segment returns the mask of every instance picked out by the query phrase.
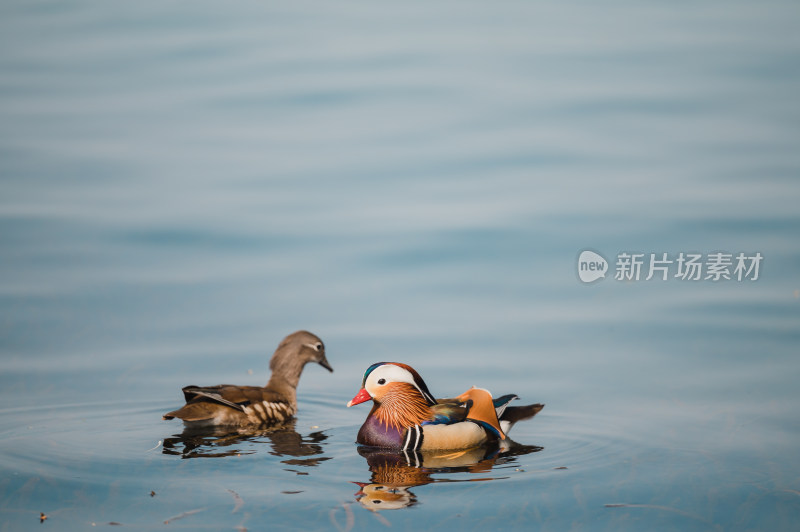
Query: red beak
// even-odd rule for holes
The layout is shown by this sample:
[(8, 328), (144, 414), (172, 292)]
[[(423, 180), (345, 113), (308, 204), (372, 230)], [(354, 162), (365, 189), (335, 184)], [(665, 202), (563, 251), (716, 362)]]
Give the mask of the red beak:
[(363, 488), (369, 485), (368, 483), (364, 483), (351, 481), (353, 483), (358, 485), (360, 489), (353, 495), (357, 497), (365, 495)]
[(354, 398), (347, 403), (347, 407), (362, 403), (372, 398), (371, 397), (364, 387), (362, 388)]

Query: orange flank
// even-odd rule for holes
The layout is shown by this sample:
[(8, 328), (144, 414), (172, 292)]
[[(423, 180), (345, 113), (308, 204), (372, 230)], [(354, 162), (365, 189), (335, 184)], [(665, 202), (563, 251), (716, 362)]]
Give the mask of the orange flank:
[(492, 399), (491, 393), (485, 389), (477, 388), (473, 387), (457, 397), (458, 401), (465, 402), (471, 399), (472, 403), (467, 415), (467, 419), (486, 423), (496, 429), (501, 439), (505, 440), (506, 437), (499, 423)]

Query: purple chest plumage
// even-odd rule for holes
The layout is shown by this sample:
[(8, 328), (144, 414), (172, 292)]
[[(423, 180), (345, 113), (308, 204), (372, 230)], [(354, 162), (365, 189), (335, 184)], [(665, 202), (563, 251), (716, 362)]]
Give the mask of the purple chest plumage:
[(369, 416), (359, 431), (357, 438), (357, 442), (364, 445), (387, 448), (401, 448), (405, 432), (405, 429), (399, 429), (382, 424), (376, 416)]

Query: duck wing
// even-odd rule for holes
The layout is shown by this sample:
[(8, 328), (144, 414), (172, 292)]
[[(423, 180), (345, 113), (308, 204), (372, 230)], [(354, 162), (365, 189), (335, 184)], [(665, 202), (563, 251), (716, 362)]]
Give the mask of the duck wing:
[(289, 406), (288, 401), (278, 393), (261, 387), (229, 385), (208, 386), (210, 387), (187, 386), (182, 389), (186, 402), (182, 408), (164, 415), (164, 419), (172, 419), (176, 417), (188, 421), (203, 421), (218, 417), (222, 411), (231, 409), (245, 415), (245, 408), (252, 404), (261, 404), (270, 403), (284, 410)]
[(500, 418), (501, 421), (507, 421), (512, 425), (517, 422), (531, 418), (544, 408), (545, 404), (533, 404), (529, 405), (516, 407), (508, 407)]
[(531, 405), (512, 407), (507, 407), (503, 412), (502, 416), (498, 416), (501, 427), (506, 434), (511, 429), (515, 423), (532, 418), (544, 408), (545, 404), (533, 404)]
[(516, 394), (508, 394), (492, 400), (495, 409), (497, 417), (501, 418), (509, 403), (513, 400), (520, 399)]
[(430, 407), (433, 413), (433, 419), (422, 423), (423, 425), (430, 424), (451, 424), (460, 422), (465, 420), (472, 401), (462, 402), (452, 398), (447, 399), (437, 399), (437, 404)]
[(222, 385), (206, 387), (201, 387), (193, 386), (187, 386), (182, 389), (187, 405), (193, 401), (200, 401), (204, 400), (218, 403), (243, 412), (245, 406), (251, 402), (246, 394), (247, 390), (243, 387), (232, 385)]
[[(457, 398), (445, 398), (441, 399), (437, 399), (437, 404), (430, 407), (434, 413), (434, 420), (422, 424), (450, 424), (463, 421), (468, 418), (474, 403), (472, 399), (462, 401)], [(520, 398), (515, 394), (508, 394), (491, 400), (498, 419), (502, 417), (510, 402)], [(499, 437), (500, 435), (498, 430), (493, 423), (488, 423), (474, 419), (470, 420), (477, 422), (492, 432)], [(516, 416), (521, 416), (523, 412), (518, 412)], [(515, 422), (523, 418), (517, 417), (514, 421)], [(537, 411), (527, 417), (532, 417)]]

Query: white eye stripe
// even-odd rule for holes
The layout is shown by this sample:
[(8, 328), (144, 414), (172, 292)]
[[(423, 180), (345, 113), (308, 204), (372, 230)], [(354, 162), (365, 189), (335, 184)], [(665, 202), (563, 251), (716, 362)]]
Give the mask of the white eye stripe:
[(391, 364), (387, 364), (374, 369), (367, 379), (367, 385), (376, 383), (380, 380), (384, 380), (388, 382), (404, 382), (415, 385), (413, 376), (410, 372), (403, 368)]
[[(383, 385), (394, 382), (401, 382), (411, 384), (425, 397), (425, 394), (414, 380), (413, 374), (404, 368), (391, 364), (385, 364), (374, 369), (366, 379), (365, 387), (370, 395), (374, 396), (376, 391)], [(383, 384), (379, 381), (384, 380)]]

